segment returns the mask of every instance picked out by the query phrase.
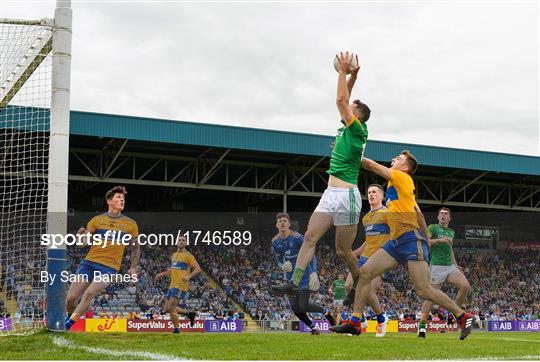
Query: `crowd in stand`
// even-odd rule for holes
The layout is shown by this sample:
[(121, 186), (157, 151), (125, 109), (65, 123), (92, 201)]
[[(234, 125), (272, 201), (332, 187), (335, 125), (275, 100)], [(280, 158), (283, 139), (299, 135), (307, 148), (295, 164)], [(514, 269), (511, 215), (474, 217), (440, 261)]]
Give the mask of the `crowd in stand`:
[(468, 255), (464, 255), (459, 261), (465, 268), (465, 272), (471, 284), (471, 297), (469, 298), (471, 307), (490, 319), (537, 319), (540, 312), (540, 252), (529, 250), (507, 252), (511, 257), (512, 261), (503, 261), (496, 256), (492, 257)]
[[(540, 253), (536, 251), (509, 251), (510, 260), (502, 260), (497, 256), (478, 254), (468, 254), (456, 252), (459, 263), (472, 286), (466, 303), (467, 308), (473, 311), (483, 319), (537, 319), (540, 311)], [(236, 248), (207, 248), (196, 251), (196, 255), (203, 265), (211, 266), (209, 272), (225, 289), (227, 294), (237, 301), (255, 319), (267, 319), (272, 320), (294, 318), (285, 298), (277, 297), (270, 292), (270, 285), (281, 278), (281, 273), (270, 251), (270, 244), (256, 244), (248, 247)], [(416, 295), (403, 266), (389, 273), (378, 293), (381, 302), (387, 314), (394, 319), (415, 319), (419, 317), (422, 301)], [(314, 299), (327, 307), (332, 304), (332, 298), (327, 289), (340, 273), (346, 274), (344, 263), (338, 258), (331, 244), (323, 244), (317, 247), (317, 258), (321, 285), (318, 295), (313, 295)], [(455, 292), (451, 287), (447, 286), (442, 288), (453, 297)], [(373, 314), (368, 307), (367, 314)]]
[[(43, 311), (45, 303), (45, 285), (40, 279), (40, 271), (45, 270), (46, 261), (44, 248), (37, 245), (25, 250), (25, 252), (10, 250), (5, 253), (0, 253), (0, 289), (4, 289), (7, 298), (15, 298), (17, 305), (17, 312), (15, 317), (31, 316), (38, 319), (44, 315)], [(0, 317), (8, 314), (7, 307), (4, 301), (0, 299)]]

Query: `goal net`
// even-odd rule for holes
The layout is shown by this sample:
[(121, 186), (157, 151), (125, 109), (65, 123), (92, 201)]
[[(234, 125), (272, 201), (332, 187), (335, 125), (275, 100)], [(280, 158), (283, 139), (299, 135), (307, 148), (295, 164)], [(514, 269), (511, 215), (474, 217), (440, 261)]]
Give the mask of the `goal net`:
[[(41, 245), (40, 239), (50, 228), (51, 198), (50, 189), (57, 184), (50, 182), (51, 171), (56, 166), (49, 160), (55, 157), (51, 144), (54, 132), (51, 123), (51, 108), (55, 113), (53, 73), (55, 61), (53, 55), (55, 29), (53, 20), (31, 21), (0, 19), (0, 334), (28, 332), (45, 326), (47, 303), (47, 283), (41, 281), (42, 274), (50, 268), (47, 247)], [(67, 167), (62, 171), (67, 176)]]
[(50, 117), (52, 59), (50, 54), (52, 42), (52, 27), (45, 25), (4, 24), (0, 24), (0, 206), (0, 315), (2, 319), (0, 331), (22, 331), (35, 328), (44, 319), (45, 293), (45, 283), (40, 282), (39, 270), (46, 270), (46, 260), (47, 250), (39, 244), (40, 235), (46, 233), (47, 213), (49, 131)]

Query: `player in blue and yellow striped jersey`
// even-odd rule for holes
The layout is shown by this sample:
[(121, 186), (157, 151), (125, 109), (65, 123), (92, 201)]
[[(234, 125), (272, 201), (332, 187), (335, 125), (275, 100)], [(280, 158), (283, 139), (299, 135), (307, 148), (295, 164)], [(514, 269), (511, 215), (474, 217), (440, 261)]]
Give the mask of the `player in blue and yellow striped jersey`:
[[(378, 184), (372, 184), (368, 186), (367, 196), (370, 207), (370, 211), (363, 217), (362, 222), (364, 227), (365, 241), (359, 248), (354, 251), (355, 255), (359, 256), (358, 265), (360, 269), (376, 251), (384, 245), (390, 239), (390, 229), (387, 223), (388, 212), (385, 206), (383, 206), (384, 195), (384, 190), (382, 186)], [(379, 274), (371, 283), (371, 288), (367, 303), (370, 305), (377, 317), (376, 337), (385, 337), (388, 319), (383, 312), (379, 299), (375, 292), (382, 283), (383, 276)], [(351, 289), (347, 295), (347, 300), (343, 303), (350, 306), (354, 301), (355, 289), (352, 285), (352, 277), (349, 275), (347, 279), (348, 284), (350, 283)], [(364, 315), (361, 316), (361, 327), (363, 331), (367, 328), (367, 321)]]
[(178, 307), (181, 300), (185, 302), (189, 299), (189, 280), (200, 273), (201, 269), (194, 256), (186, 250), (187, 238), (183, 235), (179, 235), (177, 239), (177, 251), (171, 256), (171, 266), (168, 270), (156, 275), (157, 281), (166, 276), (170, 276), (170, 282), (169, 289), (165, 297), (166, 298), (165, 309), (170, 315), (174, 328), (172, 333), (179, 333), (179, 322), (178, 313), (186, 315), (189, 319), (192, 326), (194, 322), (195, 313)]
[(137, 223), (133, 220), (122, 214), (125, 204), (125, 196), (127, 192), (123, 186), (117, 186), (107, 192), (105, 197), (108, 207), (107, 213), (96, 216), (89, 221), (86, 228), (79, 228), (78, 235), (86, 234), (101, 237), (101, 242), (96, 243), (95, 238), (86, 257), (81, 263), (76, 271), (77, 279), (70, 286), (66, 299), (66, 308), (69, 316), (66, 320), (65, 327), (68, 331), (80, 316), (85, 314), (93, 298), (104, 290), (114, 280), (128, 281), (126, 277), (118, 278), (118, 273), (122, 262), (125, 246), (120, 240), (128, 241), (131, 245), (131, 265), (128, 271), (128, 275), (133, 283), (137, 281), (136, 269), (140, 256), (140, 246), (137, 239), (139, 234)]
[[(414, 289), (419, 297), (433, 302), (452, 312), (461, 326), (460, 340), (466, 338), (472, 330), (473, 315), (465, 312), (443, 292), (431, 286), (429, 279), (428, 259), (429, 260), (427, 239), (427, 227), (415, 199), (415, 186), (411, 175), (415, 173), (418, 166), (416, 158), (409, 151), (404, 150), (392, 160), (391, 167), (386, 167), (366, 158), (362, 158), (362, 167), (375, 173), (388, 180), (386, 195), (391, 239), (382, 248), (377, 250), (359, 270), (359, 280), (357, 286), (353, 317), (360, 318), (370, 293), (372, 280), (385, 271), (396, 267), (401, 264), (406, 264)], [(340, 333), (360, 334), (361, 329), (359, 324), (349, 323), (336, 331)], [(419, 232), (422, 228), (424, 235)]]
[[(310, 296), (310, 292), (318, 292), (320, 285), (317, 272), (316, 256), (312, 258), (299, 284), (299, 292), (288, 296), (290, 305), (294, 313), (305, 325), (311, 329), (311, 333), (316, 335), (321, 333), (313, 322), (306, 313), (322, 313), (333, 326), (336, 321), (328, 309), (318, 304), (309, 302)], [(293, 275), (293, 268), (304, 240), (303, 236), (299, 233), (290, 229), (290, 216), (286, 213), (278, 213), (276, 216), (276, 226), (278, 230), (278, 234), (272, 239), (272, 249), (279, 267), (284, 273), (284, 277), (285, 281), (290, 281)]]

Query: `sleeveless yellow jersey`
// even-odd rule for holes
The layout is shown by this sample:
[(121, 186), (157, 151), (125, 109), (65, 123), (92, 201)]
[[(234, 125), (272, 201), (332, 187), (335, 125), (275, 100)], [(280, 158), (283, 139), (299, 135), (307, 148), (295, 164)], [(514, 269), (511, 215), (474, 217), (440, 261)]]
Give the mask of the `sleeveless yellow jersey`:
[[(132, 239), (138, 237), (139, 233), (137, 223), (133, 220), (122, 214), (116, 217), (111, 217), (106, 213), (94, 217), (88, 222), (87, 231), (93, 234), (100, 234), (104, 240), (106, 231), (109, 231), (110, 237), (114, 237), (114, 240), (120, 240), (122, 235), (129, 234)], [(89, 261), (101, 264), (112, 268), (119, 271), (123, 257), (125, 246), (121, 243), (115, 242), (111, 240), (98, 245), (92, 245), (85, 259)]]
[(191, 269), (195, 267), (197, 263), (193, 255), (186, 251), (172, 253), (171, 264), (170, 285), (168, 289), (177, 288), (183, 291), (188, 291), (188, 283), (181, 278), (185, 277), (191, 273)]
[(363, 217), (362, 222), (364, 227), (365, 239), (365, 249), (361, 256), (369, 257), (389, 240), (390, 236), (390, 229), (387, 223), (387, 218), (388, 214), (387, 209), (384, 207), (369, 212)]
[(405, 233), (419, 228), (416, 211), (414, 209), (415, 203), (415, 186), (411, 176), (404, 172), (397, 170), (391, 169), (391, 176), (387, 186), (386, 195), (387, 200), (386, 205), (388, 209), (388, 224), (390, 228), (390, 237), (395, 240), (400, 236)]

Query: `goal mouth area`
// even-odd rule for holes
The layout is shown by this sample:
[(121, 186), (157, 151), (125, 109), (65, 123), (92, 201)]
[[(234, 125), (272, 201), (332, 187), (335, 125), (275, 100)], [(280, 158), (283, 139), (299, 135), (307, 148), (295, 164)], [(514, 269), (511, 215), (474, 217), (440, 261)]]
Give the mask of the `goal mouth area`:
[[(69, 74), (71, 46), (71, 2), (67, 0), (57, 0), (54, 19), (46, 18), (34, 20), (0, 18), (0, 132), (0, 335), (26, 335), (45, 330), (47, 322), (54, 319), (55, 325), (63, 324), (65, 311), (63, 289), (50, 291), (46, 284), (41, 282), (39, 276), (41, 271), (53, 269), (58, 271), (50, 252), (55, 252), (38, 243), (40, 236), (61, 223), (56, 221), (57, 217), (51, 217), (52, 210), (59, 214), (65, 214), (67, 210), (67, 171), (63, 161), (67, 160), (68, 146), (63, 137), (67, 138), (69, 127)], [(65, 187), (56, 188), (65, 179)], [(48, 300), (49, 294), (53, 295), (57, 300)], [(61, 165), (54, 165), (58, 160), (62, 161)]]

